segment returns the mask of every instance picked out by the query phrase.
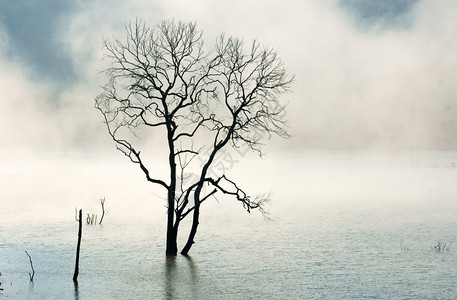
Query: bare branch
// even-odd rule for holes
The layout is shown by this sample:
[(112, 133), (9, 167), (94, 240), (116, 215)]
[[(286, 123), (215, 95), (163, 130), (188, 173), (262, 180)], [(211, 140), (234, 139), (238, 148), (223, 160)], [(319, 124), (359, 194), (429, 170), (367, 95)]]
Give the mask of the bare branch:
[[(214, 195), (217, 191), (217, 189), (215, 189), (210, 192), (210, 193), (205, 196), (199, 201), (198, 205), (202, 203), (209, 198)], [(180, 219), (182, 220), (190, 213), (196, 209), (196, 206), (194, 206), (190, 208), (185, 212), (181, 214), (180, 215)]]
[[(264, 206), (269, 200), (270, 195), (264, 195), (258, 196), (253, 199), (249, 196), (240, 188), (237, 185), (234, 181), (230, 180), (224, 175), (215, 180), (210, 178), (206, 179), (219, 190), (223, 193), (228, 195), (235, 196), (237, 200), (241, 202), (246, 210), (250, 213), (252, 209), (258, 209), (262, 214), (266, 218), (268, 218), (269, 213), (265, 210)], [(224, 183), (229, 185), (226, 187), (224, 187)]]

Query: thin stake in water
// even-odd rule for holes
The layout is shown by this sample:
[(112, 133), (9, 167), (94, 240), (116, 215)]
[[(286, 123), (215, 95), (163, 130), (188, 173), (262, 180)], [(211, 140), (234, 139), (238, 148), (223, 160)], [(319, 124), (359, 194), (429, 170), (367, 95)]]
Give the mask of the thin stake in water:
[(79, 273), (79, 260), (80, 248), (82, 232), (82, 210), (83, 209), (79, 210), (79, 216), (78, 223), (79, 221), (78, 240), (77, 244), (76, 257), (75, 270), (73, 278), (74, 283), (75, 282), (77, 282), (77, 278)]

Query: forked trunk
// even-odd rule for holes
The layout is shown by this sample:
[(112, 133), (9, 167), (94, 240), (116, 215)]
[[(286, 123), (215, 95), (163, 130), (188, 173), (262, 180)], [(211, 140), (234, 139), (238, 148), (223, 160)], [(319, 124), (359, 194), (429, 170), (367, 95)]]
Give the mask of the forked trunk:
[(200, 201), (199, 201), (201, 190), (201, 186), (199, 186), (196, 191), (194, 195), (194, 203), (193, 220), (191, 228), (188, 239), (184, 247), (181, 252), (182, 255), (187, 255), (191, 248), (194, 243), (194, 239), (197, 232), (197, 230), (199, 223), (199, 213)]
[(199, 223), (199, 208), (197, 208), (194, 210), (192, 226), (190, 231), (188, 239), (185, 246), (184, 247), (181, 252), (182, 255), (188, 255), (188, 253), (195, 242), (194, 241), (195, 236), (197, 232), (197, 230)]

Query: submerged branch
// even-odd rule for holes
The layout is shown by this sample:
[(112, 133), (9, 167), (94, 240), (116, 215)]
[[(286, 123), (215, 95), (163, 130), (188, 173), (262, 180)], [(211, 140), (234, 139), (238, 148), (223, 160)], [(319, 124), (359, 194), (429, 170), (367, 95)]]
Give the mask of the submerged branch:
[(34, 266), (33, 268), (33, 263), (31, 257), (27, 251), (24, 252), (27, 254), (27, 255), (29, 259), (30, 264), (32, 271), (32, 273), (29, 273), (30, 281), (33, 282), (34, 277), (35, 273)]

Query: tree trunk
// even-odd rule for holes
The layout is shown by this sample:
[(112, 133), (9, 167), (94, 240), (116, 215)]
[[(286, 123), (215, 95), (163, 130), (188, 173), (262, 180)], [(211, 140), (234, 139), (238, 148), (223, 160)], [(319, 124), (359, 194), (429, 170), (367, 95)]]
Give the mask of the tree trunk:
[[(168, 217), (167, 229), (166, 244), (166, 255), (177, 255), (178, 250), (177, 245), (177, 234), (178, 230), (177, 226), (173, 226), (173, 217), (171, 221), (172, 222), (170, 225), (170, 217)], [(170, 212), (169, 210), (168, 214), (172, 213), (173, 215), (174, 211)]]
[(177, 234), (178, 228), (174, 226), (174, 192), (169, 191), (168, 199), (167, 222), (167, 226), (166, 249), (166, 255), (177, 255)]
[(177, 247), (177, 236), (178, 226), (174, 227), (175, 205), (176, 179), (176, 166), (173, 135), (173, 130), (171, 126), (171, 121), (167, 119), (168, 134), (169, 156), (170, 178), (170, 184), (168, 190), (167, 228), (166, 254), (167, 255), (177, 255), (178, 250)]
[(167, 230), (167, 240), (166, 251), (166, 255), (177, 255), (177, 230), (175, 230), (172, 226), (171, 230)]
[(197, 230), (199, 223), (199, 211), (200, 203), (199, 199), (201, 191), (202, 186), (198, 186), (196, 191), (194, 195), (194, 203), (193, 220), (192, 225), (187, 242), (181, 252), (182, 255), (187, 255), (191, 248), (194, 243), (194, 239), (197, 232)]
[(197, 230), (199, 223), (199, 208), (196, 208), (194, 211), (193, 217), (193, 221), (190, 233), (187, 241), (184, 247), (181, 252), (182, 255), (188, 255), (188, 253), (195, 242), (194, 243), (194, 238), (197, 232)]

